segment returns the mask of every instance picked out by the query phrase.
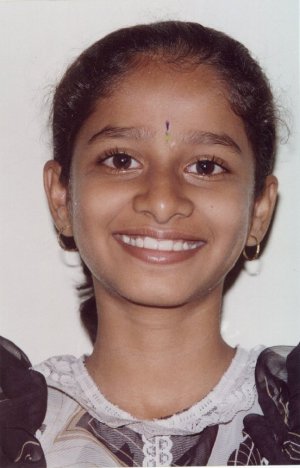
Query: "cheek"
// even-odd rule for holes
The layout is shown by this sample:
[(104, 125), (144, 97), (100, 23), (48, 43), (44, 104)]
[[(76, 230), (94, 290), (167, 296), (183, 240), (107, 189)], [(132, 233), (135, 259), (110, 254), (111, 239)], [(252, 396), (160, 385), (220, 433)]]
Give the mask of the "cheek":
[(233, 257), (239, 254), (242, 250), (246, 241), (251, 224), (252, 218), (253, 195), (252, 190), (239, 189), (230, 191), (224, 197), (224, 193), (217, 198), (210, 206), (211, 214), (210, 214), (213, 224), (213, 230), (212, 234), (220, 248), (223, 248), (231, 257), (231, 251)]
[(218, 250), (223, 248), (228, 252), (232, 251), (236, 253), (238, 249), (243, 249), (251, 223), (251, 215), (253, 203), (253, 192), (251, 184), (234, 184), (226, 186), (226, 190), (221, 188), (210, 193), (206, 193), (206, 202), (199, 203), (199, 213), (201, 208), (205, 207), (205, 215), (210, 232), (210, 236), (215, 245), (219, 246)]
[(91, 178), (86, 180), (78, 180), (73, 185), (71, 195), (71, 213), (74, 237), (80, 251), (82, 246), (93, 245), (93, 243), (100, 240), (99, 233), (109, 237), (113, 222), (115, 218), (120, 216), (130, 197), (130, 192), (119, 187)]

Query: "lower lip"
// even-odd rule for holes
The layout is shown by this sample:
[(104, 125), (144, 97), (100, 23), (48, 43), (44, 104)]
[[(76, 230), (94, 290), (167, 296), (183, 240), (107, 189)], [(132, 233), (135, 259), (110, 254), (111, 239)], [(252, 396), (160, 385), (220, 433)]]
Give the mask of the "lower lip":
[(142, 248), (137, 247), (126, 244), (119, 239), (115, 238), (125, 251), (134, 257), (139, 259), (147, 263), (159, 265), (167, 265), (184, 261), (194, 256), (205, 244), (204, 242), (196, 248), (188, 250), (180, 251), (160, 251)]

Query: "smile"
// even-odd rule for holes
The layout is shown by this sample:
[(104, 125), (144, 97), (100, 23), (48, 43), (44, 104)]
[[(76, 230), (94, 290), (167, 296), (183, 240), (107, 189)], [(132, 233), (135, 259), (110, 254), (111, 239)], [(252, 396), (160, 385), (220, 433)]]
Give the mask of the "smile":
[(155, 251), (176, 252), (187, 251), (196, 249), (204, 243), (200, 241), (174, 240), (170, 239), (157, 239), (152, 237), (144, 236), (136, 236), (120, 235), (119, 240), (125, 244), (142, 249), (157, 250)]
[(170, 233), (147, 230), (149, 232), (115, 233), (114, 237), (125, 251), (132, 256), (140, 260), (149, 264), (164, 265), (168, 265), (184, 261), (194, 256), (206, 243), (205, 241), (196, 239), (189, 239), (184, 235), (181, 237), (179, 233), (171, 232)]

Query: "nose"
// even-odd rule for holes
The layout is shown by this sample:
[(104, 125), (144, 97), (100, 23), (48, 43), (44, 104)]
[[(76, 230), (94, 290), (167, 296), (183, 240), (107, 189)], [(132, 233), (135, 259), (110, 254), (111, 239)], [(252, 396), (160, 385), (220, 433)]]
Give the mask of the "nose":
[(142, 213), (154, 219), (159, 224), (163, 224), (168, 223), (173, 217), (189, 217), (192, 213), (194, 209), (194, 205), (184, 192), (181, 182), (176, 178), (174, 174), (158, 173), (148, 176), (147, 181), (144, 182), (138, 194), (134, 197), (133, 204), (134, 210), (138, 213)]

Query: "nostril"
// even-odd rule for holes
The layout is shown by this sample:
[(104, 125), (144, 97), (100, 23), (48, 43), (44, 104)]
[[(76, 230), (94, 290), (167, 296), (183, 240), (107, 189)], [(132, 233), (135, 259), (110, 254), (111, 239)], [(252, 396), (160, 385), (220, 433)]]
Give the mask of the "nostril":
[(151, 216), (159, 223), (165, 223), (175, 216), (183, 217), (187, 217), (192, 214), (194, 207), (192, 200), (182, 194), (180, 194), (175, 190), (167, 189), (166, 184), (162, 187), (149, 187), (149, 189), (135, 196), (133, 202), (133, 207), (136, 212)]

